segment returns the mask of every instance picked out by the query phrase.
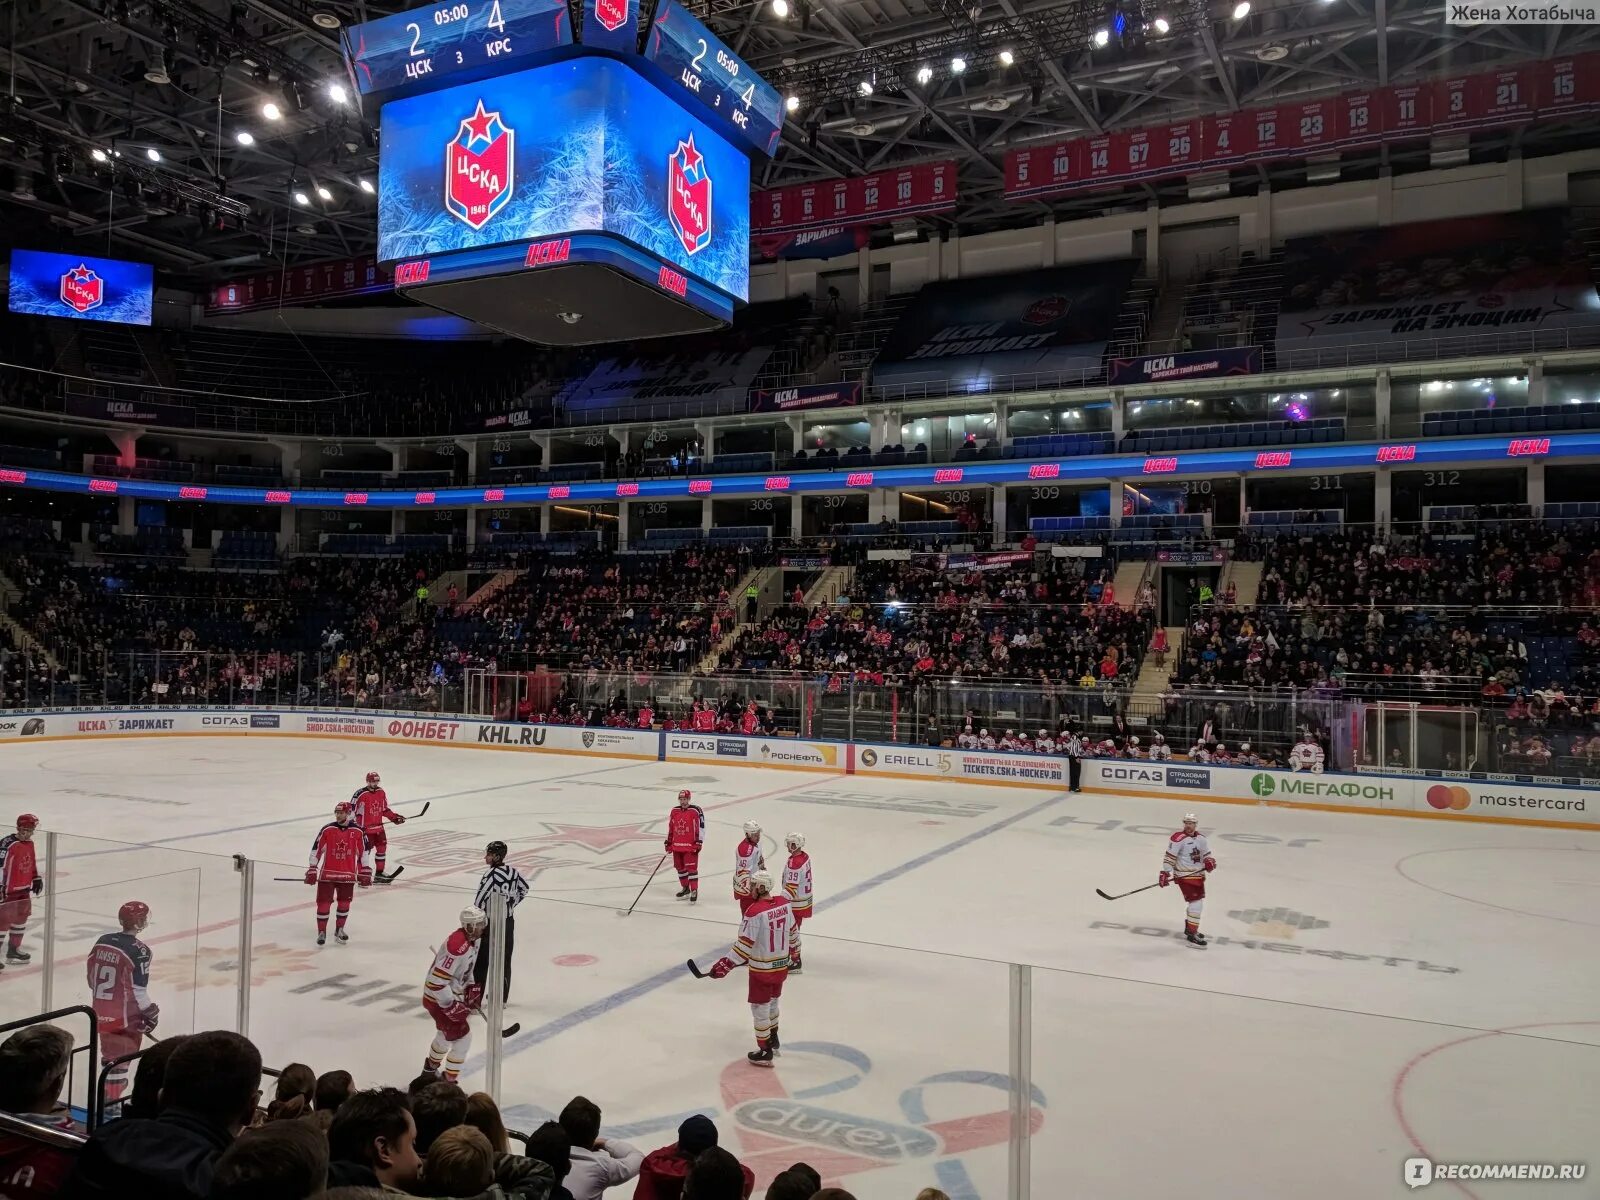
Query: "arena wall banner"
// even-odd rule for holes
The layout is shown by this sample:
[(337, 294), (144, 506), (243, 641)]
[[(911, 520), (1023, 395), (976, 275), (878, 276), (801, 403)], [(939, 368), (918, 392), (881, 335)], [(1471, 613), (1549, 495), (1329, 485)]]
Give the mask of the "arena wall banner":
[(158, 425), (173, 428), (189, 428), (195, 425), (194, 409), (185, 406), (143, 400), (80, 395), (69, 392), (64, 397), (64, 411), (68, 416), (107, 421), (123, 424)]
[(780, 412), (819, 408), (849, 407), (859, 405), (862, 398), (861, 382), (806, 385), (771, 390), (761, 389), (751, 391), (749, 395), (749, 412)]
[[(195, 736), (254, 737), (303, 736), (531, 752), (551, 752), (645, 761), (688, 762), (920, 780), (941, 780), (1060, 791), (1067, 786), (1067, 761), (1061, 757), (902, 745), (830, 743), (788, 738), (520, 724), (430, 713), (219, 708), (48, 709), (0, 713), (0, 745), (95, 738)], [(1297, 773), (1277, 769), (1089, 758), (1083, 764), (1081, 785), (1087, 792), (1205, 802), (1251, 804), (1580, 829), (1600, 828), (1600, 786), (1548, 785), (1511, 778), (1474, 778), (1383, 774)]]
[(1107, 383), (1113, 386), (1187, 381), (1197, 379), (1260, 374), (1263, 364), (1262, 347), (1251, 346), (1128, 358), (1110, 358), (1108, 365)]

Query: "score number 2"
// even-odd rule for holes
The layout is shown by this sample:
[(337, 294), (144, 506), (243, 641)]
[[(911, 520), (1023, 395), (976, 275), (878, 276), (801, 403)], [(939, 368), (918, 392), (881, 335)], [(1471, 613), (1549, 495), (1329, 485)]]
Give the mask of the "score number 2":
[[(730, 86), (739, 73), (740, 62), (720, 46), (716, 54), (716, 61), (726, 72)], [(703, 74), (702, 63), (709, 53), (709, 48), (705, 38), (697, 38), (698, 52), (692, 57), (690, 65), (697, 75)], [(755, 83), (751, 82), (739, 97), (747, 110), (752, 106)], [(720, 107), (720, 94), (714, 101), (714, 107)], [(499, 0), (495, 0), (497, 8)]]
[[(437, 9), (431, 14), (434, 26), (443, 26), (461, 20), (470, 20), (471, 10), (466, 4), (456, 4)], [(485, 27), (504, 33), (505, 24), (501, 10), (500, 0), (492, 0)], [(421, 30), (418, 22), (408, 22), (405, 27), (413, 37), (408, 52), (413, 58), (428, 53), (420, 44)], [(461, 63), (461, 56), (458, 51), (457, 62)]]

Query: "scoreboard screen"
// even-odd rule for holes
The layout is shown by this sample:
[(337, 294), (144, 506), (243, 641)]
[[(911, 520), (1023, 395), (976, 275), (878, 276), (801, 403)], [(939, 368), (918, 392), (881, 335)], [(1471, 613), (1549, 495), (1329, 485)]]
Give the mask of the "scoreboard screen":
[(785, 115), (782, 95), (737, 56), (677, 0), (661, 0), (645, 46), (645, 57), (660, 67), (672, 85), (714, 113), (732, 132), (768, 157), (776, 151)]
[(622, 61), (589, 55), (387, 103), (382, 114), (379, 183), (379, 260), (388, 263), (582, 233), (605, 233), (736, 300), (749, 298), (749, 159), (717, 131)]
[(153, 302), (153, 268), (147, 264), (111, 259), (16, 249), (11, 251), (8, 304), (13, 313), (149, 326), (152, 322)]
[(345, 29), (341, 36), (345, 61), (358, 95), (380, 99), (391, 94), (451, 83), (463, 78), (502, 73), (528, 57), (573, 43), (567, 0), (464, 0), (417, 8)]

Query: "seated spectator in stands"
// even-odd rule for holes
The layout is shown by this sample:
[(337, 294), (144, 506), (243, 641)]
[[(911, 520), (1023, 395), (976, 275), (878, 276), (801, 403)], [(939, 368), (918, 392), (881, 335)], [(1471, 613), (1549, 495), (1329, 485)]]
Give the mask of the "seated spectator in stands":
[(356, 1092), (341, 1105), (328, 1129), (330, 1156), (329, 1180), (333, 1185), (352, 1185), (414, 1192), (420, 1177), (421, 1159), (416, 1149), (416, 1128), (407, 1096), (396, 1088), (376, 1088)]
[(497, 1156), (508, 1154), (510, 1147), (510, 1141), (499, 1109), (492, 1097), (482, 1091), (468, 1096), (467, 1113), (462, 1123), (478, 1129), (485, 1134)]
[[(332, 1116), (347, 1098), (356, 1091), (353, 1078), (348, 1071), (337, 1070), (320, 1075), (316, 1082), (313, 1099), (314, 1107), (317, 1114), (326, 1114), (327, 1121), (331, 1121)], [(322, 1127), (326, 1127), (326, 1120)]]
[[(677, 1142), (652, 1151), (644, 1157), (632, 1200), (677, 1200), (684, 1195), (685, 1182), (691, 1167), (700, 1155), (718, 1145), (718, 1131), (709, 1117), (697, 1114), (685, 1119), (679, 1126)], [(748, 1200), (756, 1185), (753, 1170), (741, 1164), (742, 1186), (738, 1200)]]
[(575, 1200), (598, 1200), (604, 1190), (624, 1183), (639, 1175), (644, 1154), (624, 1140), (600, 1137), (601, 1112), (593, 1102), (582, 1096), (576, 1096), (564, 1107), (558, 1120), (571, 1142), (571, 1166), (564, 1184)]
[(700, 1153), (689, 1168), (682, 1194), (682, 1200), (747, 1200), (748, 1194), (744, 1189), (744, 1173), (746, 1169), (730, 1152), (714, 1146)]
[(445, 1131), (463, 1123), (467, 1113), (467, 1094), (454, 1082), (437, 1081), (410, 1096), (410, 1108), (416, 1130), (415, 1144), (416, 1152), (425, 1159), (435, 1138)]
[(769, 1185), (764, 1200), (809, 1200), (820, 1189), (821, 1178), (818, 1172), (805, 1163), (797, 1163), (776, 1176)]
[(160, 1098), (161, 1112), (155, 1119), (125, 1117), (96, 1130), (80, 1153), (67, 1193), (85, 1200), (103, 1197), (124, 1200), (204, 1200), (210, 1188), (215, 1163), (237, 1134), (255, 1118), (260, 1095), (261, 1057), (251, 1041), (232, 1032), (212, 1031), (189, 1036), (173, 1053), (167, 1065)]
[(519, 1158), (526, 1168), (513, 1183), (496, 1177), (495, 1154), (487, 1137), (478, 1129), (464, 1124), (441, 1132), (432, 1144), (423, 1173), (423, 1191), (430, 1196), (484, 1200), (544, 1200), (550, 1193), (552, 1177), (545, 1164)]
[(0, 1110), (32, 1124), (70, 1130), (75, 1127), (69, 1111), (60, 1101), (60, 1094), (67, 1077), (73, 1045), (72, 1034), (53, 1025), (39, 1024), (22, 1028), (0, 1043)]
[(571, 1143), (564, 1129), (556, 1121), (547, 1121), (536, 1128), (526, 1141), (526, 1157), (548, 1167), (552, 1173), (553, 1183), (550, 1193), (551, 1200), (574, 1200), (565, 1185), (565, 1180), (571, 1168)]
[(326, 1137), (312, 1122), (280, 1119), (257, 1129), (244, 1130), (220, 1156), (214, 1170), (209, 1200), (304, 1200), (324, 1193), (328, 1177), (329, 1153)]
[(132, 1087), (123, 1103), (120, 1115), (124, 1117), (155, 1118), (160, 1112), (160, 1096), (168, 1063), (172, 1055), (189, 1035), (175, 1034), (164, 1038), (149, 1047), (136, 1062)]
[(316, 1075), (309, 1066), (299, 1063), (291, 1063), (284, 1068), (277, 1079), (274, 1099), (267, 1105), (266, 1120), (271, 1121), (296, 1119), (312, 1111), (316, 1082)]

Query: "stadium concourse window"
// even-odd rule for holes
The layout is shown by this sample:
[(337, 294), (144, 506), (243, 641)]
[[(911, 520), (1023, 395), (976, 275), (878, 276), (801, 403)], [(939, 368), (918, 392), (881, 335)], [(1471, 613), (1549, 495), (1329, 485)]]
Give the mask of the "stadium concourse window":
[(1600, 404), (1600, 373), (1585, 372), (1558, 374), (1552, 373), (1546, 376), (1546, 403), (1585, 404)]
[[(1417, 381), (1394, 381), (1391, 387), (1391, 413), (1397, 432), (1404, 432), (1423, 415), (1448, 410), (1473, 410), (1487, 412), (1497, 409), (1527, 405), (1529, 399), (1528, 380), (1525, 375)], [(1600, 383), (1591, 377), (1592, 383)]]
[(870, 423), (864, 419), (858, 421), (827, 424), (815, 424), (806, 426), (803, 436), (803, 445), (808, 454), (814, 455), (818, 452), (846, 454), (853, 448), (869, 446), (871, 436)]
[(925, 446), (934, 459), (948, 459), (962, 449), (979, 450), (992, 443), (997, 456), (999, 444), (996, 418), (991, 404), (986, 410), (966, 411), (951, 409), (910, 417), (900, 426), (899, 441), (908, 447)]
[(1107, 402), (1013, 410), (1008, 414), (1006, 431), (1008, 438), (1013, 440), (1023, 437), (1043, 437), (1072, 433), (1108, 431), (1111, 427), (1111, 404)]
[(1375, 410), (1375, 388), (1370, 385), (1348, 385), (1338, 387), (1289, 392), (1207, 393), (1199, 396), (1128, 400), (1124, 425), (1130, 430), (1232, 423), (1238, 421), (1280, 421), (1303, 423), (1344, 417), (1351, 434), (1372, 423)]

